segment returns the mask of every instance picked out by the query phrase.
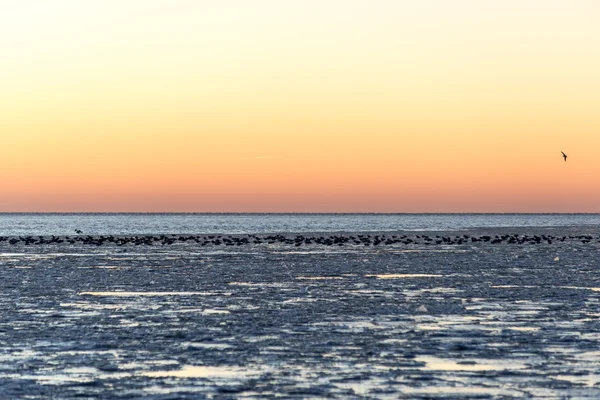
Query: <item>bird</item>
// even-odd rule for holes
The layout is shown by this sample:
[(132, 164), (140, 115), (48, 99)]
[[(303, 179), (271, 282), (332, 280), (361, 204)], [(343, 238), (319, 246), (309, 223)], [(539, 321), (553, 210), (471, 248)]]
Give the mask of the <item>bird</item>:
[(77, 229), (75, 229), (75, 232), (78, 234), (82, 234), (83, 232), (81, 230)]
[(565, 153), (561, 151), (563, 157), (565, 162), (567, 161), (567, 155)]

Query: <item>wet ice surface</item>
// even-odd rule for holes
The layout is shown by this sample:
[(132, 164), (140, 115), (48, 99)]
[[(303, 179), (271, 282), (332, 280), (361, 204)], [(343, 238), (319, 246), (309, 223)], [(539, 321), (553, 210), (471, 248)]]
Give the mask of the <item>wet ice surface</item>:
[(200, 247), (193, 244), (154, 247), (132, 246), (71, 246), (67, 245), (3, 246), (0, 250), (0, 398), (90, 397), (112, 399), (141, 397), (158, 399), (211, 397), (220, 398), (310, 397), (369, 398), (495, 397), (600, 398), (600, 274), (598, 270), (598, 240), (583, 243), (574, 241), (534, 244), (467, 243), (450, 248), (443, 245), (329, 246), (250, 245), (231, 248)]

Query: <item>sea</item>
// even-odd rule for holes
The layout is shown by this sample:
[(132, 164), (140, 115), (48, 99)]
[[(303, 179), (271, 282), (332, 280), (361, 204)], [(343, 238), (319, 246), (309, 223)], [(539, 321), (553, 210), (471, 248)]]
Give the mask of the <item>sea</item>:
[(256, 213), (0, 213), (0, 236), (14, 236), (37, 235), (44, 236), (57, 235), (74, 235), (76, 229), (87, 235), (139, 235), (162, 234), (250, 234), (273, 233), (335, 232), (435, 231), (450, 231), (477, 228), (518, 227), (578, 227), (600, 225), (600, 214), (300, 214), (296, 213), (282, 214)]
[[(0, 236), (57, 236), (83, 234), (73, 246), (69, 241), (1, 240), (0, 249), (0, 399), (100, 399), (147, 398), (156, 400), (214, 398), (274, 399), (287, 398), (395, 399), (488, 398), (600, 399), (600, 276), (598, 264), (600, 214), (0, 214)], [(223, 234), (329, 232), (448, 231), (478, 228), (508, 228), (516, 235), (546, 227), (543, 239), (519, 243), (504, 241), (433, 242), (349, 243), (345, 245), (268, 241), (232, 246), (230, 242), (158, 241), (148, 245), (87, 242), (85, 235)]]

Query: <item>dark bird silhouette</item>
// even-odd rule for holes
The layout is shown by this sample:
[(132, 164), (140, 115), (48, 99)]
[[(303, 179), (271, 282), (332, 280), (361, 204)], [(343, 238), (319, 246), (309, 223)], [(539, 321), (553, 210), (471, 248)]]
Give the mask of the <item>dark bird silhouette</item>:
[(562, 154), (565, 162), (567, 161), (567, 155), (563, 152), (561, 151)]
[(77, 229), (74, 231), (78, 234), (82, 234), (83, 232), (81, 230)]

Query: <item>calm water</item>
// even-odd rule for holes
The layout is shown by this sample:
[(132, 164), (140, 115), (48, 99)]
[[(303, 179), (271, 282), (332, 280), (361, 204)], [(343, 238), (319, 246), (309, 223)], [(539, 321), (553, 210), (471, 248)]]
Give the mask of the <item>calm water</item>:
[(71, 235), (76, 228), (90, 235), (108, 235), (169, 234), (173, 233), (182, 234), (220, 233), (230, 234), (251, 233), (360, 231), (435, 230), (453, 230), (482, 227), (526, 227), (600, 225), (600, 214), (0, 214), (0, 235)]

